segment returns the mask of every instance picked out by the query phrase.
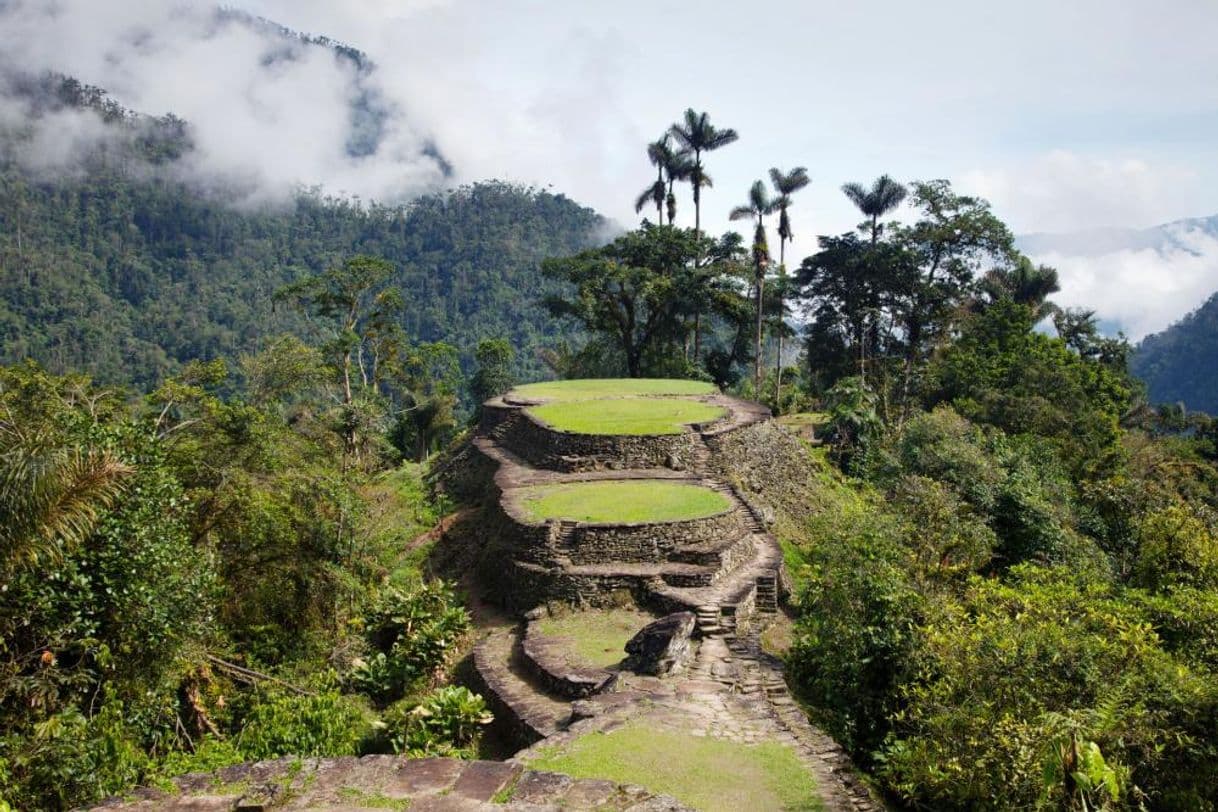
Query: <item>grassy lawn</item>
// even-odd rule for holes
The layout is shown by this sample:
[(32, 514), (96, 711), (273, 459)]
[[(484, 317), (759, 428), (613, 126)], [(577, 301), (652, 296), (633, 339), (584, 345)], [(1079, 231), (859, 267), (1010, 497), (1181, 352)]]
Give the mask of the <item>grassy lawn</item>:
[(578, 433), (605, 435), (661, 435), (682, 433), (686, 424), (712, 421), (726, 414), (721, 407), (695, 400), (632, 397), (609, 399), (557, 401), (527, 408), (530, 413), (556, 429)]
[(694, 519), (714, 515), (731, 508), (731, 502), (721, 493), (701, 486), (661, 480), (605, 480), (525, 487), (516, 491), (520, 505), (531, 522), (555, 519), (601, 523), (653, 522)]
[(815, 782), (791, 748), (771, 742), (752, 746), (694, 736), (670, 729), (657, 729), (639, 721), (610, 732), (589, 734), (575, 741), (565, 752), (547, 753), (529, 765), (531, 769), (556, 771), (580, 778), (594, 778), (641, 785), (652, 791), (673, 796), (685, 804), (704, 812), (737, 812), (741, 810), (818, 810), (823, 808), (815, 793)]
[(701, 395), (714, 393), (716, 389), (713, 384), (699, 381), (672, 379), (627, 379), (584, 379), (544, 382), (524, 385), (515, 388), (511, 393), (520, 397), (553, 400), (609, 398), (637, 395)]
[(556, 617), (545, 618), (540, 621), (540, 630), (545, 636), (564, 639), (573, 664), (604, 668), (617, 664), (626, 657), (624, 647), (627, 641), (644, 626), (653, 620), (652, 616), (636, 611), (622, 609), (618, 610), (573, 612)]

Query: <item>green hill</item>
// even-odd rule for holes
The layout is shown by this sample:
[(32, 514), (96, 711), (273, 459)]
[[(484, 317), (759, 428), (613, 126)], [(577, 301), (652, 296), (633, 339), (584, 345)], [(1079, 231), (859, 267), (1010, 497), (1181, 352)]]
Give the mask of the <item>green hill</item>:
[(607, 227), (599, 214), (563, 196), (493, 180), (425, 196), (403, 206), (360, 205), (311, 191), (273, 208), (235, 204), (250, 190), (205, 189), (177, 179), (176, 164), (193, 150), (190, 124), (170, 115), (155, 119), (124, 109), (100, 90), (64, 77), (4, 77), (6, 97), (23, 99), (32, 121), (72, 107), (109, 130), (68, 172), (30, 169), (31, 129), (0, 127), (0, 364), (35, 358), (53, 372), (86, 371), (102, 382), (148, 386), (185, 361), (233, 356), (254, 349), (267, 334), (306, 329), (297, 314), (272, 307), (273, 292), (288, 282), (322, 270), (357, 252), (387, 258), (398, 269), (395, 280), (407, 303), (403, 326), (413, 340), (445, 340), (460, 347), (465, 361), (479, 338), (503, 336), (519, 349), (520, 375), (538, 371), (533, 348), (551, 341), (558, 329), (537, 304), (558, 284), (540, 277), (539, 261), (591, 247)]
[(1214, 374), (1218, 367), (1218, 294), (1214, 294), (1198, 309), (1164, 331), (1146, 337), (1137, 348), (1131, 359), (1131, 371), (1147, 384), (1151, 401), (1155, 403), (1182, 403), (1191, 410), (1202, 410), (1212, 415), (1218, 413), (1218, 377)]

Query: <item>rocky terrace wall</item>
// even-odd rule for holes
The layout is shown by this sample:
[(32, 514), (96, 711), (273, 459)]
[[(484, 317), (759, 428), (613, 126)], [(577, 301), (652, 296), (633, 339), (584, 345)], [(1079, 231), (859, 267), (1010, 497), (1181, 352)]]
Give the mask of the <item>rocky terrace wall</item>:
[(589, 564), (615, 562), (666, 562), (679, 548), (709, 543), (724, 538), (737, 538), (744, 533), (744, 522), (740, 510), (734, 506), (723, 513), (699, 519), (658, 523), (618, 524), (611, 525), (581, 524), (574, 528), (568, 546), (564, 547), (572, 562), (578, 564)]
[(534, 467), (558, 471), (571, 472), (609, 469), (668, 468), (683, 470), (692, 466), (696, 439), (691, 431), (672, 435), (641, 436), (627, 435), (593, 435), (561, 431), (545, 425), (522, 409), (517, 409), (509, 418), (501, 413), (489, 419), (484, 411), (484, 430), (488, 424), (501, 445)]

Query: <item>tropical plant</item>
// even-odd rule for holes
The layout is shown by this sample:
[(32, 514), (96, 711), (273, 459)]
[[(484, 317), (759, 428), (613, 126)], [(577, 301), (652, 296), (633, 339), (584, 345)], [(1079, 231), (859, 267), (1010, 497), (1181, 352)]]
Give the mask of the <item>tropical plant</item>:
[(769, 196), (764, 183), (758, 179), (750, 188), (748, 203), (734, 208), (729, 215), (730, 220), (751, 219), (755, 221), (755, 227), (752, 251), (754, 268), (754, 287), (756, 311), (756, 323), (754, 369), (754, 383), (755, 391), (760, 392), (762, 383), (762, 346), (764, 315), (764, 287), (766, 270), (769, 264), (769, 254), (764, 223), (764, 218), (775, 211), (776, 203)]
[(386, 713), (387, 738), (394, 753), (405, 754), (415, 758), (430, 756), (470, 756), (483, 728), (494, 720), (483, 697), (461, 686), (446, 686), (432, 692), (416, 703), (402, 703)]
[(1058, 272), (1054, 268), (1044, 265), (1035, 265), (1025, 256), (1019, 256), (1013, 266), (993, 268), (982, 277), (979, 284), (980, 291), (992, 301), (1007, 299), (1031, 308), (1037, 322), (1060, 313), (1059, 307), (1047, 300), (1049, 296), (1060, 291)]
[(776, 287), (776, 331), (778, 343), (775, 371), (775, 406), (781, 411), (782, 397), (782, 369), (783, 347), (786, 332), (785, 325), (785, 290), (787, 286), (785, 262), (785, 244), (793, 239), (793, 231), (789, 216), (789, 209), (792, 203), (792, 195), (811, 183), (805, 167), (797, 167), (785, 173), (773, 166), (770, 170), (771, 183), (777, 196), (774, 201), (774, 206), (779, 215), (778, 234), (780, 241), (780, 255), (779, 260), (781, 281)]
[(701, 236), (700, 219), (701, 188), (711, 186), (711, 178), (705, 173), (702, 161), (702, 153), (714, 151), (738, 140), (738, 135), (735, 130), (728, 128), (719, 129), (712, 125), (706, 112), (697, 113), (692, 107), (685, 111), (683, 121), (672, 125), (670, 133), (682, 147), (693, 155), (693, 163), (689, 170), (688, 179), (692, 186), (695, 209), (695, 231)]
[(842, 191), (870, 221), (869, 227), (871, 243), (876, 244), (883, 229), (878, 219), (898, 207), (907, 195), (907, 189), (886, 174), (876, 179), (869, 188), (857, 182), (843, 184)]
[(649, 204), (656, 206), (658, 224), (663, 225), (664, 219), (664, 208), (667, 189), (665, 156), (669, 151), (667, 144), (668, 135), (660, 140), (649, 144), (647, 148), (647, 154), (650, 161), (657, 169), (657, 177), (651, 184), (640, 193), (635, 202), (635, 210), (638, 214)]

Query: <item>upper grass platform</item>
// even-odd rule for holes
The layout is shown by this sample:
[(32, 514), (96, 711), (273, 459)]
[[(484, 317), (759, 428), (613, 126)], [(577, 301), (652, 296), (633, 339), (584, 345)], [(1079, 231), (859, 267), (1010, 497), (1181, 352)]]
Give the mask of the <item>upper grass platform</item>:
[(518, 488), (519, 505), (530, 520), (538, 522), (554, 519), (595, 523), (638, 523), (689, 520), (721, 514), (733, 506), (723, 493), (698, 485), (661, 480), (599, 480)]
[(712, 394), (717, 391), (713, 384), (700, 381), (673, 379), (582, 379), (545, 382), (522, 385), (512, 390), (508, 395), (525, 399), (554, 401), (561, 400), (579, 400), (641, 396), (691, 396)]
[(527, 408), (528, 412), (555, 429), (582, 434), (603, 435), (658, 435), (681, 434), (688, 424), (710, 422), (724, 416), (726, 412), (722, 407), (697, 400), (678, 398), (639, 397), (635, 396), (584, 400), (558, 400)]

